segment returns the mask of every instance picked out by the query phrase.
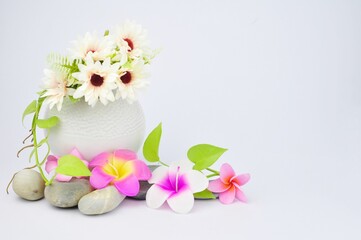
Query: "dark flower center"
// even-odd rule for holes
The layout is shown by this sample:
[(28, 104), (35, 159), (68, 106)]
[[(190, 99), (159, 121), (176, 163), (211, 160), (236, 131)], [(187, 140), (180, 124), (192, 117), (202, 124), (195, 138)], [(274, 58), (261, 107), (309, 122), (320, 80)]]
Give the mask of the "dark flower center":
[(128, 39), (130, 38), (126, 38), (123, 40), (127, 42), (129, 47), (130, 47), (130, 51), (134, 49), (134, 45), (132, 41), (133, 40)]
[(125, 84), (127, 84), (131, 82), (132, 78), (131, 74), (130, 72), (126, 72), (125, 74), (120, 77), (120, 80)]
[(97, 87), (101, 86), (104, 82), (104, 78), (101, 76), (97, 74), (94, 74), (92, 75), (90, 80), (92, 85)]

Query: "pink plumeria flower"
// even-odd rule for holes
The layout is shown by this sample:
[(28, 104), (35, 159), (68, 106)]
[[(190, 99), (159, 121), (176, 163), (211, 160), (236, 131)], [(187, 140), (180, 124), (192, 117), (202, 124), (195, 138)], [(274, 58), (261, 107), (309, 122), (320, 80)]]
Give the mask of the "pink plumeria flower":
[(220, 178), (217, 179), (210, 182), (208, 188), (212, 192), (219, 193), (219, 200), (224, 204), (229, 204), (233, 202), (236, 198), (240, 201), (247, 202), (247, 198), (241, 189), (241, 187), (248, 182), (250, 178), (250, 174), (243, 174), (236, 176), (234, 170), (229, 164), (226, 163), (221, 166), (220, 173)]
[(142, 161), (138, 160), (137, 156), (135, 152), (128, 150), (117, 150), (112, 153), (105, 152), (98, 155), (92, 159), (89, 163), (89, 167), (93, 168), (92, 173), (90, 177), (90, 183), (94, 188), (99, 189), (104, 188), (109, 185), (114, 185), (117, 190), (123, 195), (128, 196), (135, 196), (138, 194), (140, 187), (139, 180), (148, 180), (151, 176), (151, 172), (146, 164)]
[[(51, 173), (54, 169), (55, 170), (58, 165), (58, 161), (59, 157), (54, 155), (49, 155), (47, 159), (47, 161), (45, 165), (45, 169), (47, 173)], [(77, 149), (78, 148), (73, 148), (71, 152), (70, 151), (70, 155), (76, 156), (78, 158), (87, 166), (88, 166), (88, 161), (84, 160), (84, 158), (81, 154)], [(68, 176), (60, 174), (57, 174), (55, 178), (57, 181), (64, 182), (69, 182), (72, 178), (72, 176)], [(80, 178), (82, 177), (78, 177), (76, 178)]]
[(194, 198), (193, 193), (199, 192), (205, 190), (208, 185), (208, 181), (205, 175), (198, 171), (192, 170), (193, 164), (189, 161), (185, 161), (178, 164), (174, 164), (169, 167), (161, 166), (154, 170), (151, 179), (149, 179), (149, 183), (153, 184), (148, 191), (146, 197), (147, 205), (152, 208), (159, 208), (166, 201), (172, 210), (178, 213), (188, 213), (193, 208), (194, 202)]

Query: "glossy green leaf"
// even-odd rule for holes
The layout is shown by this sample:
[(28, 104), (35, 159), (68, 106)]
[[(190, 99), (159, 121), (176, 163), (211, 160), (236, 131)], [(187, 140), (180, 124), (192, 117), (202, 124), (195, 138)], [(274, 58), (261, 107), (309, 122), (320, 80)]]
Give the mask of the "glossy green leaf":
[(214, 194), (210, 191), (207, 189), (204, 190), (200, 192), (194, 193), (194, 197), (198, 199), (214, 199), (216, 198)]
[(26, 108), (23, 113), (22, 118), (22, 122), (24, 122), (25, 116), (27, 116), (28, 115), (36, 112), (36, 107), (37, 101), (35, 100), (31, 102)]
[(223, 153), (227, 151), (227, 150), (228, 149), (222, 148), (208, 144), (201, 144), (193, 146), (189, 149), (187, 155), (190, 161), (191, 161), (195, 164), (193, 168), (196, 170), (202, 170), (207, 168), (213, 165), (219, 158)]
[(156, 162), (160, 160), (159, 157), (159, 146), (162, 133), (162, 124), (160, 123), (148, 136), (145, 141), (143, 147), (143, 154), (146, 160), (147, 160), (150, 162)]
[(51, 128), (55, 126), (59, 123), (59, 118), (55, 116), (53, 116), (47, 119), (38, 119), (36, 123), (39, 128), (47, 129)]
[(66, 155), (58, 159), (58, 166), (55, 171), (59, 174), (64, 174), (62, 175), (77, 177), (84, 176), (88, 176), (92, 175), (88, 168), (78, 157), (71, 155)]

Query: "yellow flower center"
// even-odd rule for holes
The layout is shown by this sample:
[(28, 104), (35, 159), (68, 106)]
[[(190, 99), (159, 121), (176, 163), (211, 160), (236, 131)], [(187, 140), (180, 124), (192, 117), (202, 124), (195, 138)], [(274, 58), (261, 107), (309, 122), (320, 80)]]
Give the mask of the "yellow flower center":
[(121, 160), (112, 158), (112, 159), (108, 161), (108, 162), (103, 168), (104, 172), (109, 175), (113, 176), (115, 179), (113, 180), (120, 180), (126, 177), (131, 174), (134, 170), (133, 169), (133, 165), (131, 164), (125, 164), (126, 162)]

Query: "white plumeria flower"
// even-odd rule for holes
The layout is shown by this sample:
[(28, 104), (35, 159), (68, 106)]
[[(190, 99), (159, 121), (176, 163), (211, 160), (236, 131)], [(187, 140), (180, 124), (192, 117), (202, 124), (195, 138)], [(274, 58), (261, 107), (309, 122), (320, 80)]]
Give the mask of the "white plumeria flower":
[(43, 96), (46, 97), (43, 103), (48, 105), (51, 110), (55, 105), (57, 106), (57, 110), (60, 111), (62, 107), (64, 97), (69, 94), (69, 91), (67, 87), (68, 82), (66, 76), (63, 74), (49, 69), (45, 69), (44, 72), (45, 78), (44, 76), (43, 82), (44, 80), (44, 90), (46, 90)]
[(134, 102), (137, 98), (137, 94), (139, 90), (143, 88), (149, 84), (150, 83), (144, 79), (148, 76), (146, 72), (145, 74), (144, 67), (144, 65), (142, 61), (139, 61), (135, 63), (128, 69), (120, 69), (118, 73), (120, 75), (119, 76), (116, 82), (118, 89), (116, 93), (116, 99), (122, 98), (122, 99), (127, 101), (130, 103)]
[(90, 54), (94, 61), (103, 60), (110, 56), (114, 51), (115, 46), (113, 42), (109, 36), (105, 36), (99, 39), (99, 38), (95, 33), (91, 34), (90, 32), (86, 33), (84, 37), (73, 42), (74, 46), (73, 48), (69, 50), (71, 55), (71, 59), (85, 59)]
[(177, 164), (173, 164), (169, 167), (161, 166), (154, 170), (149, 183), (153, 184), (147, 193), (146, 198), (147, 205), (152, 208), (159, 208), (166, 201), (172, 210), (178, 213), (188, 213), (193, 208), (194, 202), (194, 197), (193, 193), (204, 191), (208, 186), (208, 180), (206, 176), (200, 172), (192, 169), (193, 165), (190, 161), (183, 161)]
[(85, 60), (85, 65), (81, 64), (78, 65), (80, 72), (73, 73), (72, 76), (80, 82), (81, 86), (76, 89), (73, 96), (75, 98), (80, 98), (84, 96), (85, 100), (89, 105), (94, 106), (99, 100), (105, 105), (107, 105), (109, 101), (114, 101), (115, 99), (113, 92), (114, 89), (117, 88), (116, 82), (119, 77), (117, 72), (120, 67), (118, 63), (111, 65), (110, 58), (106, 58), (102, 64), (99, 60), (95, 62), (90, 55), (88, 55)]
[(119, 26), (114, 29), (114, 33), (112, 36), (115, 43), (120, 50), (125, 47), (128, 52), (131, 59), (141, 58), (145, 49), (147, 49), (147, 44), (148, 44), (146, 31), (142, 27), (142, 26), (133, 22), (126, 21), (123, 25)]

